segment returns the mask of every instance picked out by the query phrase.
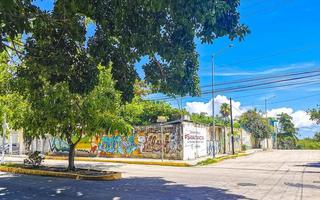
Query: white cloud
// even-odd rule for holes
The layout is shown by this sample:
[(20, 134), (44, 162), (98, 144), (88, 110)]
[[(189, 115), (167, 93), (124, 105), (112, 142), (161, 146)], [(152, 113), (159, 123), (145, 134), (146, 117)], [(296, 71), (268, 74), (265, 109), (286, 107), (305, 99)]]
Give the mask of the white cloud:
[(286, 113), (292, 117), (292, 120), (296, 128), (303, 128), (315, 126), (317, 124), (313, 121), (311, 121), (309, 116), (306, 111), (300, 110), (295, 111), (291, 108), (286, 107), (282, 107), (282, 108), (273, 109), (269, 111), (268, 112), (268, 116), (273, 117), (277, 117), (277, 115), (282, 113)]
[[(277, 115), (282, 113), (286, 113), (291, 116), (295, 127), (299, 129), (299, 137), (303, 138), (304, 137), (312, 137), (315, 131), (320, 131), (320, 126), (313, 121), (311, 121), (309, 116), (306, 111), (300, 110), (296, 110), (296, 111), (289, 107), (283, 107), (279, 108), (268, 110), (268, 117), (277, 117)], [(186, 102), (186, 110), (192, 113), (199, 113), (204, 112), (211, 116), (212, 116), (212, 99), (208, 102)], [(237, 101), (232, 101), (233, 107), (233, 116), (236, 118), (240, 116), (244, 112), (252, 108), (246, 107), (241, 106), (241, 102)], [(220, 107), (222, 103), (229, 103), (229, 99), (225, 96), (219, 95), (215, 97), (215, 115), (220, 114)]]
[[(212, 116), (212, 99), (208, 102), (187, 102), (186, 105), (186, 110), (192, 113), (199, 113), (204, 112), (211, 116)], [(224, 103), (228, 103), (228, 105), (230, 101), (229, 100), (226, 96), (221, 95), (217, 95), (219, 96), (216, 96), (214, 101), (215, 103), (215, 111), (214, 109), (215, 115), (219, 115), (220, 113), (220, 106)], [(246, 111), (246, 108), (242, 108), (240, 102), (232, 100), (233, 114), (234, 117), (238, 117), (239, 116), (244, 112)]]

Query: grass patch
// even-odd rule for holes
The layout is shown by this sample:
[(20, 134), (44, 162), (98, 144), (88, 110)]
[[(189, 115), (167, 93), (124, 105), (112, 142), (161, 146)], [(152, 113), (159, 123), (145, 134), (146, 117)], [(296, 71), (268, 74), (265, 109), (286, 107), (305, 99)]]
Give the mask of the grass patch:
[(224, 156), (216, 158), (209, 158), (203, 161), (197, 163), (197, 165), (201, 165), (201, 166), (217, 163), (227, 159), (236, 159), (234, 158), (245, 156), (249, 154), (241, 153), (239, 153), (237, 154)]

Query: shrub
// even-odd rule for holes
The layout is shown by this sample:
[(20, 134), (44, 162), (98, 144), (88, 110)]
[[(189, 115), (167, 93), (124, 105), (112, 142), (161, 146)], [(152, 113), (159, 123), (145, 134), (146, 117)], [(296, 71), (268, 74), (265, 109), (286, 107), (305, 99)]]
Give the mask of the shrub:
[(24, 159), (24, 164), (28, 166), (37, 167), (39, 167), (44, 160), (44, 156), (38, 151), (34, 151), (36, 152), (31, 152), (28, 154), (28, 158)]
[(312, 139), (307, 138), (305, 139), (299, 140), (297, 146), (298, 149), (304, 149), (319, 150), (320, 148), (320, 142), (318, 142)]
[(244, 151), (248, 150), (247, 149), (247, 145), (243, 144), (241, 146), (241, 150)]

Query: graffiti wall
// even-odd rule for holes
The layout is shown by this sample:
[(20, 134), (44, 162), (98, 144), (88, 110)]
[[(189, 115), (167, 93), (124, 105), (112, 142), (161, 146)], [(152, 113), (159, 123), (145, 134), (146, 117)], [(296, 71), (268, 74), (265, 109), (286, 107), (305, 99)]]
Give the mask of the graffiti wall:
[(58, 138), (54, 137), (50, 137), (49, 140), (49, 147), (50, 152), (68, 152), (69, 150), (69, 145), (64, 141)]
[[(162, 154), (165, 159), (188, 160), (212, 155), (214, 146), (216, 153), (230, 153), (231, 151), (231, 144), (230, 129), (222, 127), (216, 127), (215, 132), (214, 143), (210, 127), (203, 125), (194, 123), (190, 121), (185, 121), (177, 123), (163, 126), (163, 135), (159, 125), (153, 125), (149, 126), (137, 127), (130, 133), (123, 133), (116, 131), (111, 133), (101, 132), (92, 137), (85, 137), (76, 145), (76, 155), (81, 156), (121, 157), (142, 158), (162, 158)], [(35, 141), (31, 144), (35, 147), (30, 150), (39, 150), (45, 153), (49, 153), (66, 154), (69, 149), (67, 142), (49, 135), (41, 141)], [(239, 129), (239, 134), (235, 135), (235, 151), (241, 151), (241, 143), (250, 148), (251, 134), (243, 132)]]
[[(161, 158), (162, 152), (164, 157), (168, 159), (182, 159), (182, 137), (180, 125), (172, 125), (168, 126), (163, 126), (163, 134), (161, 134), (161, 130), (159, 126), (136, 127), (133, 132), (126, 135), (116, 132), (112, 134), (103, 134), (97, 145), (98, 149), (98, 153), (100, 156), (113, 157), (132, 157), (155, 158)], [(162, 146), (161, 137), (163, 137), (163, 149)]]
[[(76, 155), (81, 156), (90, 156), (113, 157), (123, 157), (146, 158), (161, 158), (162, 154), (165, 159), (183, 159), (183, 140), (181, 124), (174, 124), (172, 125), (163, 126), (163, 134), (161, 134), (161, 129), (159, 125), (139, 127), (136, 127), (132, 133), (127, 133), (127, 134), (116, 131), (112, 133), (98, 133), (91, 138), (87, 138), (79, 142), (76, 147)], [(68, 144), (64, 141), (58, 138), (50, 137), (49, 142), (50, 152), (57, 153), (64, 153), (68, 152), (69, 148)], [(161, 143), (163, 137), (163, 145)]]

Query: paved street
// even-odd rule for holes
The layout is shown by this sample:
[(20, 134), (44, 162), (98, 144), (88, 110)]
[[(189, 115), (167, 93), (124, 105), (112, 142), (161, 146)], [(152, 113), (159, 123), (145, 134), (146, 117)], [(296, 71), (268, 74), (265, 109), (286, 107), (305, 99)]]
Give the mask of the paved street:
[[(123, 172), (124, 180), (109, 182), (81, 181), (68, 179), (39, 177), (38, 176), (16, 175), (1, 173), (0, 180), (0, 199), (96, 199), (197, 199), (267, 199), (265, 200), (274, 199), (320, 199), (320, 151), (272, 151), (268, 152), (261, 152), (248, 156), (222, 162), (217, 164), (201, 167), (192, 167), (188, 168), (134, 165), (107, 163), (93, 163), (77, 162), (77, 166), (81, 167), (105, 169)], [(65, 165), (66, 161), (46, 161), (50, 165)]]

